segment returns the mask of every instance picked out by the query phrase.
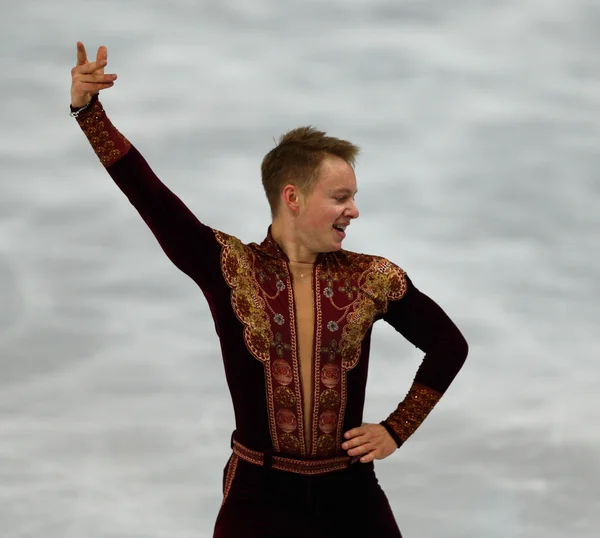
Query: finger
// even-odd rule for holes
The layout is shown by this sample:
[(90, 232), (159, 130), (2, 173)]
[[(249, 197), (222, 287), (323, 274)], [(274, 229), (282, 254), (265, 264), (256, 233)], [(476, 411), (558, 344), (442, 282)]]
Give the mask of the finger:
[(371, 438), (365, 435), (357, 437), (355, 437), (348, 441), (342, 444), (342, 448), (346, 450), (347, 449), (353, 448), (369, 442), (371, 441)]
[(76, 88), (79, 90), (83, 90), (87, 92), (97, 92), (111, 87), (115, 84), (112, 82), (108, 83), (83, 83)]
[(83, 65), (88, 62), (87, 61), (87, 56), (86, 52), (85, 47), (82, 42), (77, 42), (77, 65)]
[(364, 437), (359, 437), (347, 442), (342, 445), (342, 448), (346, 450), (353, 449), (361, 446), (370, 444), (371, 440)]
[(117, 74), (80, 74), (75, 76), (75, 84), (82, 83), (105, 83), (112, 82), (117, 79)]
[(376, 450), (372, 450), (372, 451), (365, 455), (360, 458), (360, 462), (363, 463), (368, 463), (374, 461), (376, 458)]
[(364, 428), (360, 427), (350, 430), (345, 433), (345, 437), (347, 440), (360, 435), (364, 435), (366, 431)]
[(100, 70), (101, 75), (103, 70), (104, 66), (95, 62), (88, 62), (87, 64), (81, 65), (76, 66), (73, 70), (73, 74), (90, 74)]
[(370, 443), (366, 443), (350, 450), (348, 450), (348, 455), (351, 456), (360, 456), (368, 453), (374, 450), (374, 446)]
[(100, 46), (98, 49), (96, 59), (96, 63), (101, 65), (103, 61), (105, 66), (107, 62), (107, 48), (104, 46)]

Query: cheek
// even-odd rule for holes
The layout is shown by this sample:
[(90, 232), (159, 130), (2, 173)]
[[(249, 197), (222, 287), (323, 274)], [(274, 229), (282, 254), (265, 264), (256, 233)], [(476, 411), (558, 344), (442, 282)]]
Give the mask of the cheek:
[(330, 226), (334, 221), (338, 220), (341, 213), (340, 207), (336, 204), (330, 204), (322, 207), (318, 217), (322, 224), (327, 224)]
[(340, 218), (341, 211), (337, 204), (332, 204), (324, 203), (319, 205), (311, 207), (305, 216), (306, 218), (305, 223), (312, 228), (317, 228), (322, 230), (326, 228), (330, 228), (335, 221)]

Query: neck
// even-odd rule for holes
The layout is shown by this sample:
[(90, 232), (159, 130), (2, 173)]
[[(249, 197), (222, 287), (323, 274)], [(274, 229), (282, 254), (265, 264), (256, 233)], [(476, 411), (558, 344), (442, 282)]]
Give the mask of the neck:
[(287, 224), (280, 219), (274, 219), (271, 226), (271, 234), (273, 238), (287, 256), (291, 262), (308, 263), (315, 263), (317, 258), (317, 254), (309, 249), (299, 237), (292, 222)]

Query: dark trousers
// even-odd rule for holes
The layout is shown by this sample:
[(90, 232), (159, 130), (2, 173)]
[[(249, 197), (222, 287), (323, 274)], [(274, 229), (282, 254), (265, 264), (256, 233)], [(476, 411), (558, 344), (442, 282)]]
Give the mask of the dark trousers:
[[(348, 469), (315, 476), (310, 476), (268, 469), (238, 459), (229, 491), (218, 515), (213, 538), (402, 538), (387, 499), (376, 478), (373, 464), (354, 463)], [(224, 489), (229, 468), (232, 464), (231, 458), (224, 472)]]

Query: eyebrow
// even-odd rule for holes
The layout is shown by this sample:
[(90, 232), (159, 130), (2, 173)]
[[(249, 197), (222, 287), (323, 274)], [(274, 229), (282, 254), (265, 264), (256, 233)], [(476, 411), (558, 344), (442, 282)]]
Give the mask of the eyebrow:
[[(349, 189), (344, 187), (340, 187), (340, 188), (333, 189), (333, 193), (343, 193), (352, 194), (352, 191)], [(358, 188), (355, 192), (354, 190), (354, 195), (358, 192)]]

